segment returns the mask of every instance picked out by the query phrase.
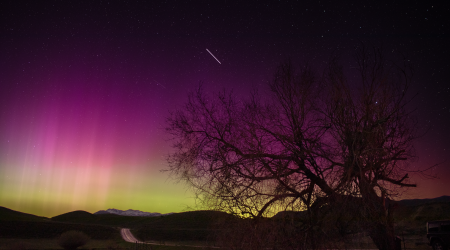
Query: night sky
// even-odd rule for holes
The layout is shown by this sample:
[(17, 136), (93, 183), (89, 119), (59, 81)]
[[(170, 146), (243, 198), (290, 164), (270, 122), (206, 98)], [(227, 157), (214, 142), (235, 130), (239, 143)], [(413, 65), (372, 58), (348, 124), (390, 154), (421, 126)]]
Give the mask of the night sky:
[(412, 169), (423, 169), (441, 163), (427, 172), (440, 178), (428, 179), (417, 175), (410, 175), (419, 187), (407, 190), (400, 198), (432, 198), (450, 194), (450, 62), (450, 5), (444, 1), (397, 1), (388, 5), (373, 1), (359, 1), (355, 4), (317, 1), (308, 4), (291, 1), (270, 1), (266, 4), (244, 1), (215, 3), (219, 1), (172, 1), (161, 3), (154, 1), (31, 1), (0, 1), (0, 43), (0, 206), (44, 216), (53, 216), (75, 210), (96, 211), (107, 208), (130, 209), (163, 213), (184, 211), (195, 205), (193, 195), (185, 186), (170, 179), (168, 173), (159, 171), (167, 168), (166, 157), (171, 149), (164, 127), (169, 111), (180, 107), (187, 99), (187, 93), (196, 89), (201, 81), (207, 93), (233, 88), (237, 98), (247, 98), (252, 88), (265, 92), (277, 65), (290, 58), (295, 63), (308, 63), (321, 73), (332, 53), (339, 54), (343, 65), (350, 73), (349, 80), (353, 79), (352, 70), (356, 65), (352, 58), (358, 44), (382, 46), (388, 58), (398, 59), (401, 54), (415, 67), (410, 95), (418, 94), (410, 104), (422, 132), (429, 131), (415, 143), (417, 159), (410, 163)]

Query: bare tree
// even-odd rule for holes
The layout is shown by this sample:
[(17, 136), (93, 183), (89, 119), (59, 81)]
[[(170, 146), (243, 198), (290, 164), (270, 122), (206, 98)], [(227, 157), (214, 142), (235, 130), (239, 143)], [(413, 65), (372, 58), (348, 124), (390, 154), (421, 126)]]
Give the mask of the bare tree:
[(182, 180), (188, 182), (205, 206), (245, 217), (261, 218), (270, 216), (280, 211), (308, 211), (310, 227), (323, 225), (324, 211), (331, 211), (339, 228), (350, 216), (366, 230), (379, 249), (394, 249), (394, 235), (392, 219), (382, 199), (395, 196), (399, 188), (416, 186), (407, 182), (409, 169), (406, 161), (414, 156), (412, 142), (415, 137), (411, 118), (405, 106), (410, 75), (406, 67), (389, 64), (379, 49), (368, 50), (362, 47), (356, 57), (360, 76), (358, 82), (347, 82), (342, 67), (332, 58), (323, 78), (318, 78), (310, 67), (304, 66), (297, 71), (290, 62), (281, 64), (269, 85), (270, 93), (266, 96), (254, 92), (249, 101), (236, 100), (232, 92), (221, 92), (214, 96), (205, 96), (201, 87), (191, 95), (183, 108), (172, 113), (167, 122), (167, 129), (174, 141), (174, 152), (168, 156), (170, 171)]
[(77, 248), (85, 245), (89, 242), (90, 238), (84, 233), (80, 231), (68, 231), (64, 233), (63, 233), (58, 240), (58, 245), (62, 247), (67, 250), (73, 250), (77, 249)]

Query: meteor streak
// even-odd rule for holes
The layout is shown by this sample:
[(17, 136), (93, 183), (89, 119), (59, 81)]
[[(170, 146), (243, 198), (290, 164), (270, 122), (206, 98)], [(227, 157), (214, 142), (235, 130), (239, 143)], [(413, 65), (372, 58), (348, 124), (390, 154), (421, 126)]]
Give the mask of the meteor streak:
[(207, 52), (220, 64), (222, 63), (209, 51), (206, 47)]

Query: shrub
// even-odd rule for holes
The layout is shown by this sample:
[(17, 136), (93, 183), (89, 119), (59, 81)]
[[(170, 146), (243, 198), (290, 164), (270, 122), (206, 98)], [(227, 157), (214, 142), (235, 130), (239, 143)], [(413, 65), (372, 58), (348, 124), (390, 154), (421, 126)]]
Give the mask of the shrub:
[(70, 231), (63, 233), (58, 240), (58, 245), (62, 247), (67, 250), (74, 250), (79, 247), (84, 245), (91, 239), (85, 233), (78, 231)]
[(13, 244), (9, 246), (9, 249), (12, 250), (24, 250), (31, 249), (31, 246), (28, 244), (24, 242), (14, 242)]

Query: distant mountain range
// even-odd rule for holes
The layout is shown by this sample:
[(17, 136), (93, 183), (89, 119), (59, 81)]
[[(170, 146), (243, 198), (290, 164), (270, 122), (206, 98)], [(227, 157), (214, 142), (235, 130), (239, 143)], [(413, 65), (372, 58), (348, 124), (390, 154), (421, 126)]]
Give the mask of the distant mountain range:
[(426, 204), (430, 203), (441, 202), (450, 202), (450, 196), (441, 196), (436, 198), (420, 199), (406, 199), (397, 201), (393, 201), (393, 202), (403, 206), (417, 206)]
[(144, 212), (142, 211), (129, 209), (125, 211), (124, 210), (112, 209), (109, 209), (105, 210), (101, 210), (93, 214), (114, 214), (124, 216), (142, 216), (153, 217), (164, 216), (169, 215), (174, 213), (169, 213), (165, 214), (157, 213)]
[[(151, 218), (152, 217), (165, 217), (168, 215), (179, 215), (185, 213), (169, 213), (165, 214), (145, 212), (131, 209), (125, 211), (116, 209), (101, 210), (93, 214), (85, 211), (73, 211), (50, 218), (24, 213), (0, 206), (0, 222), (5, 221), (34, 221), (39, 222), (62, 221), (69, 221), (80, 222), (84, 220), (89, 221), (93, 220), (100, 224), (105, 224), (102, 220), (109, 220), (116, 217), (110, 217), (108, 215), (115, 216), (119, 215), (124, 216), (138, 217), (138, 216)], [(418, 220), (422, 221), (427, 220), (446, 219), (450, 219), (450, 196), (442, 196), (437, 198), (425, 199), (408, 199), (395, 201), (390, 199), (386, 201), (387, 205), (392, 204), (398, 204), (395, 214), (406, 220)], [(292, 213), (291, 211), (283, 211), (277, 215)], [(132, 220), (137, 220), (140, 218), (129, 218)], [(106, 217), (93, 215), (106, 215)]]

